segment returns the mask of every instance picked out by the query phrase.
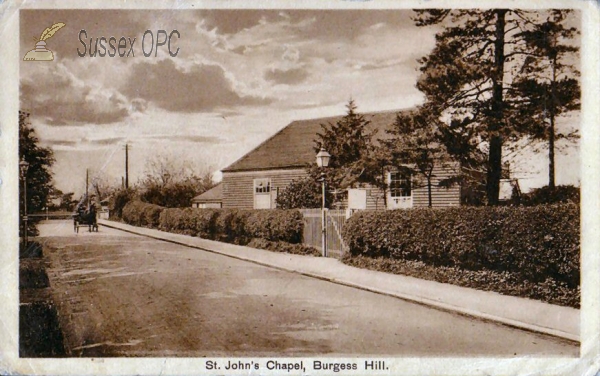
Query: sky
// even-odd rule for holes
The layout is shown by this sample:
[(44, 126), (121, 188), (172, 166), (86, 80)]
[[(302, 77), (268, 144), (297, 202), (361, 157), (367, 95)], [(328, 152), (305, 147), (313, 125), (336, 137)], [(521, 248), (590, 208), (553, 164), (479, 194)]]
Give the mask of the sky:
[[(216, 172), (232, 163), (292, 121), (343, 114), (348, 99), (354, 99), (360, 112), (398, 110), (422, 104), (424, 97), (415, 87), (418, 76), (418, 59), (428, 54), (434, 46), (436, 28), (416, 28), (409, 10), (44, 10), (20, 10), (20, 48), (22, 57), (32, 49), (44, 29), (58, 22), (66, 24), (45, 42), (54, 55), (54, 62), (20, 62), (20, 93), (21, 109), (31, 113), (31, 122), (43, 145), (54, 149), (56, 162), (53, 168), (55, 185), (64, 192), (75, 191), (77, 196), (85, 189), (85, 169), (113, 184), (120, 184), (125, 162), (125, 144), (130, 145), (129, 157), (130, 185), (145, 175), (150, 161), (162, 158), (184, 160), (193, 165), (199, 173)], [(525, 151), (513, 168), (525, 190), (547, 184), (547, 159), (544, 151), (537, 154)], [(564, 145), (557, 158), (557, 184), (579, 184), (579, 161), (577, 145)], [(129, 41), (135, 39), (130, 57), (90, 56), (89, 48), (99, 37), (124, 39), (127, 45), (121, 52), (131, 49)], [(559, 127), (578, 128), (578, 113), (559, 120)], [(171, 34), (171, 50), (167, 43), (157, 48), (149, 41), (166, 40), (165, 34)]]

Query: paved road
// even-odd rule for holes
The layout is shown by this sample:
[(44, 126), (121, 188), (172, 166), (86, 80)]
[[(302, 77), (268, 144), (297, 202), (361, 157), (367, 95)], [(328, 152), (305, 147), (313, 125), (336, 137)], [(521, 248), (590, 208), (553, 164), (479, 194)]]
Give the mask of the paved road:
[(100, 227), (100, 233), (81, 232), (75, 235), (70, 221), (49, 221), (40, 226), (42, 240), (46, 245), (45, 256), (49, 262), (48, 273), (68, 348), (74, 356), (96, 357), (103, 356), (182, 356), (191, 357), (214, 356), (307, 356), (314, 355), (465, 356), (521, 356), (527, 354), (543, 354), (547, 356), (578, 356), (578, 347), (571, 343), (433, 309), (393, 298), (258, 265), (203, 251)]

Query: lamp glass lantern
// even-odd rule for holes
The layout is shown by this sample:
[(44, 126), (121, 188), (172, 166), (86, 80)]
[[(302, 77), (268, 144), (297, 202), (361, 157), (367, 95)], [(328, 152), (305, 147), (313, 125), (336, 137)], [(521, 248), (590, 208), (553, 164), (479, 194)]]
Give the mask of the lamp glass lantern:
[(317, 155), (316, 156), (316, 160), (318, 167), (328, 167), (331, 156), (322, 146), (321, 148)]
[[(322, 253), (324, 257), (327, 257), (327, 233), (326, 226), (327, 228), (326, 209), (326, 184), (325, 173), (323, 169), (321, 172), (322, 196), (322, 220), (321, 224), (322, 232)], [(328, 167), (331, 156), (322, 146), (320, 150), (316, 156), (316, 161), (319, 168), (326, 168)]]
[(20, 174), (21, 178), (24, 179), (25, 179), (29, 167), (29, 163), (23, 159), (22, 159), (19, 164)]

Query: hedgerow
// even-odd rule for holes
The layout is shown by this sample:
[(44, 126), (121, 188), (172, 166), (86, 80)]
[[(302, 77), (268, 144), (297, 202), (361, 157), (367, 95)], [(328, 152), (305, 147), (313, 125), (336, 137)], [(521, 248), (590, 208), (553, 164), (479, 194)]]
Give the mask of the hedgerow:
[(122, 217), (123, 221), (129, 224), (137, 226), (154, 228), (158, 227), (160, 215), (164, 208), (160, 206), (139, 201), (130, 201), (122, 208)]
[(440, 209), (420, 209), (357, 213), (348, 220), (343, 230), (343, 236), (351, 254), (355, 256), (382, 257), (398, 260), (419, 261), (429, 265), (441, 267), (454, 267), (472, 271), (487, 270), (512, 273), (524, 282), (542, 282), (550, 278), (570, 288), (576, 288), (579, 284), (580, 257), (579, 222), (579, 206), (571, 204), (528, 207), (467, 207)]
[(186, 234), (203, 238), (239, 244), (247, 244), (252, 238), (259, 238), (271, 241), (281, 241), (296, 244), (302, 241), (303, 219), (301, 212), (294, 210), (253, 210), (184, 208), (186, 209), (167, 209), (162, 211), (158, 226), (161, 230)]

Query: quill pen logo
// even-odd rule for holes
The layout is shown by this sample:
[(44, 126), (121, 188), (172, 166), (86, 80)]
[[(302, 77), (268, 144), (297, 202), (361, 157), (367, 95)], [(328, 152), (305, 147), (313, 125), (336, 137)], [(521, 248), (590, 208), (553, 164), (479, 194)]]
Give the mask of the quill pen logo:
[(50, 61), (54, 60), (54, 57), (52, 51), (46, 48), (46, 40), (50, 38), (60, 29), (65, 26), (65, 23), (59, 22), (45, 29), (42, 33), (40, 37), (35, 45), (35, 49), (31, 50), (27, 52), (23, 59), (25, 61)]

